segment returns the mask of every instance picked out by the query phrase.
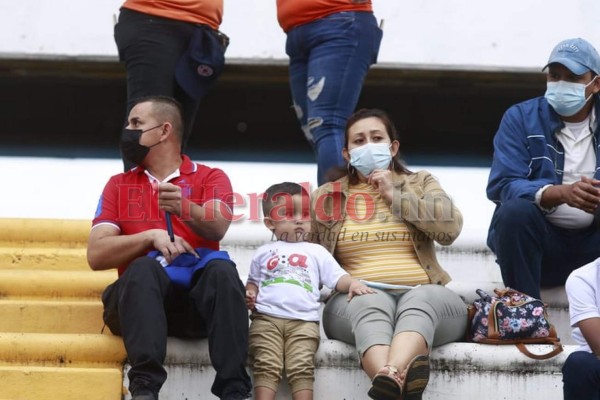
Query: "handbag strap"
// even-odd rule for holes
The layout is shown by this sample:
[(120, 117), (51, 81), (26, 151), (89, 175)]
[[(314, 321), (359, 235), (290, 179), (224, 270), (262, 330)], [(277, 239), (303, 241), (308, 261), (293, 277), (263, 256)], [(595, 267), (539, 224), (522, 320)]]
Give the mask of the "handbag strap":
[(488, 338), (493, 339), (498, 339), (500, 336), (500, 334), (497, 327), (497, 321), (495, 317), (496, 310), (496, 306), (499, 302), (494, 302), (496, 303), (491, 304), (488, 314)]
[(530, 352), (527, 348), (525, 344), (521, 343), (516, 343), (515, 345), (520, 352), (530, 358), (537, 360), (545, 360), (553, 357), (557, 355), (563, 351), (563, 346), (558, 342), (553, 342), (553, 348), (550, 352), (543, 354), (535, 354)]

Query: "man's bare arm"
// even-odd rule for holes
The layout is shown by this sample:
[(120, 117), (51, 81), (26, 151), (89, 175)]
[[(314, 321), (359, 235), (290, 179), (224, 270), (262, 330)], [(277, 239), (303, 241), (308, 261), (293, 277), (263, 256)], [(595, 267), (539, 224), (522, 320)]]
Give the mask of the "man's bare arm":
[(153, 229), (130, 235), (121, 235), (119, 229), (113, 225), (103, 224), (93, 228), (90, 233), (88, 241), (87, 256), (88, 263), (93, 270), (104, 270), (113, 268), (124, 264), (137, 257), (145, 255), (149, 251), (155, 249), (161, 252), (169, 262), (180, 254), (185, 252), (196, 253), (191, 245), (177, 235), (175, 238), (175, 242), (171, 242), (166, 230)]
[(585, 339), (590, 347), (592, 351), (595, 355), (600, 355), (600, 317), (594, 317), (596, 318), (591, 318), (580, 321), (577, 325), (581, 331)]

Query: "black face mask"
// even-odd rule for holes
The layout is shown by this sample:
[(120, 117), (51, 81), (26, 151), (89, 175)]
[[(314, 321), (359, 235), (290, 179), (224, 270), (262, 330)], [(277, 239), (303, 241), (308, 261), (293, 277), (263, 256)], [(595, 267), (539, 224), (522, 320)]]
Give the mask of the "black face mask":
[(120, 143), (121, 153), (125, 159), (136, 165), (141, 165), (150, 150), (150, 148), (155, 146), (160, 143), (160, 141), (153, 145), (148, 147), (139, 143), (141, 136), (144, 132), (160, 127), (162, 124), (145, 130), (137, 129), (131, 129), (123, 128)]

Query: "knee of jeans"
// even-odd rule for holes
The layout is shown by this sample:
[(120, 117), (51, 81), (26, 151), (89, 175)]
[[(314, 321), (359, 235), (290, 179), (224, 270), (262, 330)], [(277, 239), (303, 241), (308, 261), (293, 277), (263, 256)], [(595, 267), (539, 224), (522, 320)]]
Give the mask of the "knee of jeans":
[(323, 113), (316, 111), (309, 115), (308, 114), (307, 123), (307, 127), (313, 137), (317, 140), (330, 135), (343, 138), (345, 133), (345, 122), (348, 118), (346, 116), (338, 115), (331, 113)]
[(304, 133), (307, 138), (314, 142), (322, 135), (319, 135), (319, 130), (323, 125), (323, 117), (312, 117), (308, 119), (307, 124), (302, 127)]
[(311, 143), (315, 142), (314, 141), (314, 138), (308, 126), (309, 125), (302, 125), (301, 128), (302, 132), (303, 132), (306, 139)]

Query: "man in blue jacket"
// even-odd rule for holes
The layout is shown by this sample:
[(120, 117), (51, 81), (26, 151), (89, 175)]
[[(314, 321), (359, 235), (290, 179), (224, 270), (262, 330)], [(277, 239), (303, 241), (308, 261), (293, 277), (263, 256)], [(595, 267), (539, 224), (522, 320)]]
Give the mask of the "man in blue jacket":
[(580, 38), (563, 40), (553, 49), (547, 64), (547, 89), (545, 95), (514, 105), (505, 113), (494, 139), (494, 156), (487, 188), (487, 197), (496, 204), (488, 235), (488, 246), (495, 252), (505, 285), (539, 298), (540, 288), (563, 285), (570, 272), (600, 256), (600, 231), (594, 222), (594, 215), (600, 203), (600, 155), (597, 150), (600, 143), (600, 102), (598, 94), (600, 90), (600, 56), (590, 43)]

